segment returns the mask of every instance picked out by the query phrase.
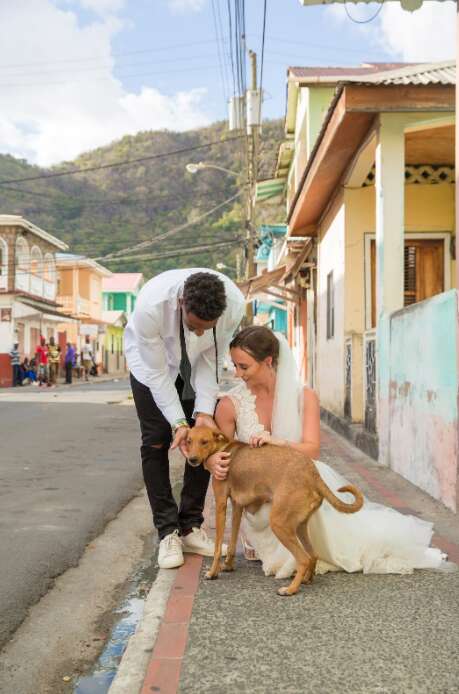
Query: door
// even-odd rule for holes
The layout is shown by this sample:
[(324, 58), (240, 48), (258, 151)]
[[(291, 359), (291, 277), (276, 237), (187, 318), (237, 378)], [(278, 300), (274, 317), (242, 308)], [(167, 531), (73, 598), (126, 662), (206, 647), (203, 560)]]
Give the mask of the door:
[[(406, 239), (404, 253), (404, 307), (428, 298), (444, 291), (444, 239)], [(371, 278), (371, 328), (376, 327), (376, 242), (372, 239), (370, 256)]]

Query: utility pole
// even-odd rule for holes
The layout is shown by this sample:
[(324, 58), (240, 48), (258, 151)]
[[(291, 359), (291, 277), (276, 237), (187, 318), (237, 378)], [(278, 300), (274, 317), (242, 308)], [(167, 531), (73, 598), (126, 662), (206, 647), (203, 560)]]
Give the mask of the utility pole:
[[(248, 191), (246, 218), (247, 258), (246, 269), (246, 277), (249, 278), (255, 275), (255, 248), (256, 232), (254, 220), (255, 212), (255, 198), (257, 175), (259, 132), (259, 124), (248, 124)], [(249, 50), (249, 56), (251, 64), (251, 90), (253, 94), (257, 94), (257, 57), (255, 51)], [(252, 304), (248, 304), (246, 315), (248, 322), (253, 322), (253, 313)]]

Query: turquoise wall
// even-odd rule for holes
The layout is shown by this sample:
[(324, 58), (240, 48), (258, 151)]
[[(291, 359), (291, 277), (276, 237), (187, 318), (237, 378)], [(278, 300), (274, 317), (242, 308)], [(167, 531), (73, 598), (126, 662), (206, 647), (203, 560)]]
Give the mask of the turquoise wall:
[(378, 422), (380, 440), (385, 442), (390, 467), (452, 509), (456, 510), (458, 459), (458, 306), (456, 290), (452, 290), (388, 315), (377, 338), (381, 340), (378, 353), (380, 380), (380, 409), (387, 414)]

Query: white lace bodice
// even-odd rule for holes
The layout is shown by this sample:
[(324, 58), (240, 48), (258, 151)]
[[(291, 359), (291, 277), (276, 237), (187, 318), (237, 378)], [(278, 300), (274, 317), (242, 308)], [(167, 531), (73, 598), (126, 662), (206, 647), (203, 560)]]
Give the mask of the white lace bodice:
[(237, 439), (245, 443), (249, 442), (250, 437), (265, 431), (265, 427), (260, 422), (256, 410), (256, 397), (247, 387), (243, 381), (226, 393), (221, 393), (219, 397), (229, 397), (234, 405), (236, 416), (236, 431)]

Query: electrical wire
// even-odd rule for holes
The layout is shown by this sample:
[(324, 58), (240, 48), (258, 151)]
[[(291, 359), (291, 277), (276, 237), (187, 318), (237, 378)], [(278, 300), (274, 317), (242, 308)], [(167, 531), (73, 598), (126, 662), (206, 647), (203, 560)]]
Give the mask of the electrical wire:
[(364, 20), (360, 20), (353, 17), (352, 16), (349, 11), (346, 0), (344, 0), (344, 5), (345, 11), (349, 19), (353, 22), (357, 24), (367, 24), (375, 20), (380, 13), (383, 7), (385, 0), (381, 0), (381, 3), (378, 8), (373, 15), (369, 18)]
[(264, 0), (263, 15), (262, 38), (261, 58), (260, 77), (260, 91), (259, 108), (258, 121), (261, 126), (261, 112), (263, 96), (263, 85), (264, 63), (265, 43), (266, 29), (267, 7), (267, 0)]
[(241, 139), (240, 135), (229, 137), (222, 140), (218, 140), (197, 145), (168, 152), (156, 154), (130, 160), (126, 160), (109, 164), (99, 165), (66, 171), (56, 172), (50, 174), (46, 174), (13, 179), (0, 179), (0, 185), (20, 183), (20, 182), (38, 180), (45, 180), (53, 178), (90, 172), (100, 170), (133, 165), (147, 161), (154, 160), (170, 156), (175, 156), (184, 153), (218, 145), (228, 142)]
[(237, 245), (242, 245), (242, 240), (233, 240), (235, 241), (219, 242), (212, 244), (202, 245), (176, 249), (156, 254), (144, 254), (129, 256), (124, 256), (120, 258), (108, 258), (103, 262), (112, 262), (122, 260), (126, 261), (135, 260), (153, 260), (171, 257), (176, 257), (182, 255), (192, 255), (208, 251), (231, 247)]
[[(197, 41), (180, 43), (181, 44), (159, 46), (154, 48), (140, 49), (134, 51), (118, 52), (111, 53), (111, 57), (115, 58), (141, 54), (175, 50), (182, 48), (187, 48), (191, 46), (200, 46), (207, 44), (214, 43), (215, 39), (206, 39)], [(27, 67), (43, 64), (63, 64), (84, 62), (101, 60), (101, 58), (93, 56), (95, 57), (90, 57), (75, 59), (56, 59), (41, 61), (34, 61), (29, 63), (13, 64), (0, 65), (0, 70), (5, 69)]]
[(144, 241), (124, 249), (124, 250), (109, 254), (95, 259), (98, 260), (103, 260), (114, 257), (120, 254), (133, 251), (147, 247), (152, 244), (176, 234), (185, 229), (196, 224), (203, 219), (209, 216), (219, 209), (228, 204), (242, 195), (244, 191), (242, 190), (231, 197), (208, 211), (198, 216), (194, 219), (167, 231), (149, 240)]

